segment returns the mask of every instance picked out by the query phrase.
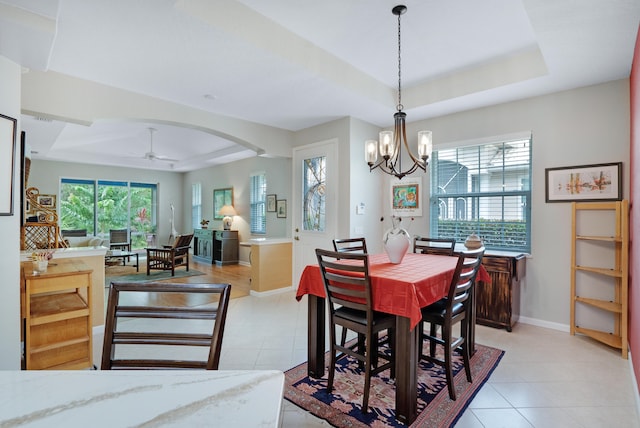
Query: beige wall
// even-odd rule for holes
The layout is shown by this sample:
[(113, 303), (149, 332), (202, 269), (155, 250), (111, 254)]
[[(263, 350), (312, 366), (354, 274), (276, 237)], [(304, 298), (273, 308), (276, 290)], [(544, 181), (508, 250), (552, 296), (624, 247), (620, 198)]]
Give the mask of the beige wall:
[[(570, 300), (571, 208), (569, 203), (545, 203), (545, 168), (615, 162), (623, 162), (623, 189), (625, 199), (629, 194), (629, 143), (630, 139), (629, 102), (629, 80), (625, 79), (471, 111), (408, 124), (407, 135), (415, 135), (420, 129), (432, 129), (434, 137), (434, 146), (454, 142), (531, 130), (533, 134), (532, 213), (532, 256), (527, 262), (526, 280), (522, 283), (521, 319), (539, 325), (568, 331)], [(413, 229), (412, 233), (425, 233), (428, 229), (428, 212), (418, 226)]]
[[(227, 164), (185, 173), (182, 188), (183, 206), (188, 208), (184, 214), (184, 222), (185, 228), (190, 229), (194, 227), (191, 223), (191, 206), (192, 184), (200, 182), (202, 190), (202, 217), (211, 221), (208, 226), (211, 229), (222, 229), (222, 221), (213, 219), (213, 191), (216, 189), (232, 187), (234, 192), (234, 206), (239, 215), (233, 218), (232, 230), (239, 230), (239, 238), (241, 242), (257, 237), (268, 237), (273, 238), (290, 237), (291, 225), (291, 158), (269, 158), (255, 157)], [(287, 218), (277, 218), (275, 213), (267, 213), (266, 235), (251, 235), (250, 230), (250, 176), (255, 173), (265, 172), (267, 183), (267, 194), (276, 194), (278, 199), (286, 199), (288, 203), (288, 213)], [(249, 263), (249, 248), (240, 248), (240, 262)]]

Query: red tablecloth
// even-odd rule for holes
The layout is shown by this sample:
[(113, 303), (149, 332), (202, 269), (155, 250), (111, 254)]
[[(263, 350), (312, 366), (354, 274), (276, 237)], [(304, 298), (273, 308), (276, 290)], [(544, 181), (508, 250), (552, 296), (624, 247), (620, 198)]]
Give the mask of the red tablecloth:
[[(457, 262), (457, 257), (407, 253), (400, 264), (392, 264), (386, 254), (370, 254), (369, 259), (369, 274), (372, 282), (373, 308), (378, 311), (403, 316), (410, 319), (412, 328), (419, 323), (422, 317), (420, 309), (446, 296)], [(315, 265), (307, 265), (302, 274), (296, 295), (299, 301), (305, 294), (312, 294), (322, 298), (326, 297), (319, 267)], [(490, 278), (485, 269), (481, 268), (478, 277), (478, 281), (490, 282)]]

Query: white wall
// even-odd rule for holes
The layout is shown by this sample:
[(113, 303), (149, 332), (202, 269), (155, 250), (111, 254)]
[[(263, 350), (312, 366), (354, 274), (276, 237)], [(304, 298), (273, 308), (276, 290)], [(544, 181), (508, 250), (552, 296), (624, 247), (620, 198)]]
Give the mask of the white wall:
[[(183, 203), (182, 193), (183, 173), (169, 172), (130, 168), (125, 168), (64, 162), (36, 160), (32, 160), (28, 186), (38, 188), (40, 193), (59, 195), (60, 178), (64, 178), (132, 181), (146, 183), (158, 183), (158, 227), (157, 244), (167, 244), (171, 232), (170, 228), (171, 204), (175, 207), (175, 225), (178, 233), (187, 233), (190, 229), (185, 227), (185, 219), (190, 222), (191, 206), (185, 207)], [(29, 143), (29, 134), (25, 140)]]
[[(20, 142), (20, 124), (19, 120), (20, 112), (21, 67), (5, 58), (0, 56), (0, 111), (3, 115), (18, 119), (16, 134), (16, 148), (14, 160), (14, 179), (13, 200), (14, 214), (10, 216), (0, 216), (0, 236), (2, 236), (2, 246), (0, 246), (0, 272), (2, 272), (2, 281), (0, 281), (0, 291), (2, 295), (0, 302), (0, 370), (16, 370), (20, 368), (20, 262), (19, 258), (20, 250), (20, 192), (15, 189), (20, 189)], [(10, 189), (0, 189), (5, 198)]]

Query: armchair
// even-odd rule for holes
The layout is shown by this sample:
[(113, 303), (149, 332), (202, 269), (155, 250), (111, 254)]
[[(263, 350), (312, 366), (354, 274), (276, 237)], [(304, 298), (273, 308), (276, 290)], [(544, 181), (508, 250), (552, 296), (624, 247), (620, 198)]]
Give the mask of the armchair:
[(189, 249), (193, 235), (194, 234), (178, 235), (172, 246), (165, 246), (162, 248), (147, 248), (147, 275), (150, 275), (150, 269), (165, 270), (170, 270), (173, 277), (175, 274), (175, 268), (179, 266), (186, 266), (186, 270), (189, 271)]

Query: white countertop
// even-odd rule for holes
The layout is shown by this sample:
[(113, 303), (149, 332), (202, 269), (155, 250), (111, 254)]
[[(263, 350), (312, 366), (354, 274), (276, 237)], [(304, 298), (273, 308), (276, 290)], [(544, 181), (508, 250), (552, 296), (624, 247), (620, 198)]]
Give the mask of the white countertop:
[[(108, 250), (106, 247), (98, 246), (96, 247), (81, 247), (59, 248), (54, 250), (53, 258), (70, 258), (75, 257), (98, 256), (105, 256)], [(20, 258), (21, 261), (30, 261), (32, 253), (37, 250), (32, 251), (21, 251)]]
[(218, 426), (223, 427), (278, 427), (281, 421), (284, 374), (276, 370), (248, 371), (82, 371), (0, 371), (0, 427), (22, 426), (35, 427), (132, 427), (137, 426), (190, 427)]
[(263, 245), (268, 245), (281, 244), (292, 243), (292, 238), (255, 238), (240, 242), (240, 246)]

